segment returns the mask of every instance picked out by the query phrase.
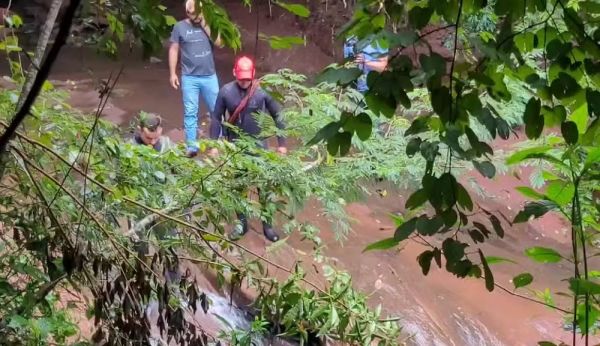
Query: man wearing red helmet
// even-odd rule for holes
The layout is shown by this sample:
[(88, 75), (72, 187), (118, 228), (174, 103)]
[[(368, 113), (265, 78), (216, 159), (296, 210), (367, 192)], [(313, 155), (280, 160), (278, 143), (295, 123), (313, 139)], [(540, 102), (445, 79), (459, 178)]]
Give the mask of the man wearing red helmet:
[[(259, 82), (255, 78), (255, 68), (253, 60), (243, 55), (235, 63), (233, 73), (236, 80), (224, 85), (219, 91), (212, 116), (210, 127), (210, 138), (217, 139), (223, 135), (227, 140), (235, 141), (237, 135), (223, 127), (226, 111), (230, 116), (225, 120), (230, 124), (236, 126), (244, 133), (256, 137), (260, 135), (261, 129), (254, 115), (258, 112), (267, 111), (275, 121), (276, 126), (280, 129), (284, 128), (280, 113), (281, 107), (270, 95), (260, 88)], [(235, 229), (231, 238), (239, 238), (248, 231), (247, 218), (242, 214), (237, 214), (242, 226)], [(280, 238), (268, 222), (263, 222), (263, 231), (266, 238), (272, 241), (276, 241)], [(277, 151), (281, 154), (286, 154), (287, 150), (284, 137), (277, 136), (278, 146)], [(213, 147), (208, 154), (214, 157), (218, 156), (218, 150)], [(266, 149), (267, 145), (263, 140), (262, 144)]]

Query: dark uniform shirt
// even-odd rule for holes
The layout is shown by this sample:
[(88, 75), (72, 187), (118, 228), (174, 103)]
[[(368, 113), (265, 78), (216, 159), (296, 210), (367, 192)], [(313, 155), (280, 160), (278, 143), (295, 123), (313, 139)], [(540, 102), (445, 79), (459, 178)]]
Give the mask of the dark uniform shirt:
[[(283, 129), (284, 125), (280, 116), (281, 106), (271, 96), (259, 87), (249, 101), (245, 109), (241, 112), (235, 125), (244, 132), (257, 138), (261, 131), (260, 127), (255, 116), (256, 113), (266, 110), (274, 120), (277, 128)], [(210, 127), (210, 137), (213, 139), (218, 139), (222, 133), (227, 133), (227, 128), (222, 125), (226, 112), (232, 114), (246, 94), (248, 90), (240, 88), (236, 81), (232, 81), (221, 88), (218, 95), (212, 117)], [(285, 146), (285, 137), (277, 137), (279, 146)], [(233, 135), (229, 135), (226, 137), (230, 140), (235, 139)]]

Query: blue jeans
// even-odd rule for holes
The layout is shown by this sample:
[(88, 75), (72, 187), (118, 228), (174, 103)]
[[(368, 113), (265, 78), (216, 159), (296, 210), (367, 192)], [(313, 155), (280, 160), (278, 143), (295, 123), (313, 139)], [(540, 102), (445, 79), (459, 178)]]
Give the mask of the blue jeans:
[(183, 98), (184, 114), (184, 129), (186, 141), (188, 149), (196, 149), (197, 151), (198, 146), (196, 141), (199, 116), (199, 98), (201, 93), (205, 103), (209, 111), (213, 112), (219, 90), (219, 82), (216, 74), (207, 76), (183, 75), (181, 81), (181, 86)]

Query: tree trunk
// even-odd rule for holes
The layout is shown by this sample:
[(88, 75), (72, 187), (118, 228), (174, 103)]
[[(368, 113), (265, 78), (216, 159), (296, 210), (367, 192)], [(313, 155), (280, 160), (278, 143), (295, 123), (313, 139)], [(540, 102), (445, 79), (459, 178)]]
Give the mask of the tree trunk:
[(56, 19), (61, 8), (63, 0), (53, 0), (48, 13), (40, 35), (38, 39), (32, 62), (27, 71), (26, 79), (21, 91), (17, 105), (17, 109), (21, 108), (26, 97), (30, 91), (37, 74), (40, 65), (44, 57), (48, 43), (56, 21)]

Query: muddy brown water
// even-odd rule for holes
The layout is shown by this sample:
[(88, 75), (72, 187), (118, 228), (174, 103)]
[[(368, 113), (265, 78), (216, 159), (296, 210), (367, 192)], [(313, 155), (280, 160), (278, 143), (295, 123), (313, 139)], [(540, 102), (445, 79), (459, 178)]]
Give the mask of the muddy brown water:
[[(487, 293), (481, 280), (456, 278), (433, 265), (429, 276), (423, 276), (415, 258), (425, 247), (416, 243), (407, 243), (401, 250), (361, 253), (366, 245), (393, 234), (389, 213), (401, 212), (408, 193), (388, 186), (388, 197), (381, 198), (375, 193), (362, 203), (350, 204), (347, 209), (354, 222), (348, 240), (342, 243), (336, 241), (329, 223), (319, 212), (318, 204), (310, 203), (298, 218), (309, 220), (321, 228), (327, 247), (326, 253), (337, 267), (352, 273), (355, 287), (369, 294), (372, 306), (382, 305), (385, 314), (398, 317), (411, 345), (534, 345), (541, 340), (570, 343), (570, 334), (563, 329), (563, 316), (554, 310), (508, 294), (499, 289)], [(169, 87), (166, 51), (157, 56), (158, 62), (142, 61), (139, 50), (124, 54), (118, 62), (98, 56), (92, 49), (65, 47), (50, 76), (60, 87), (70, 91), (70, 104), (84, 111), (92, 111), (97, 107), (98, 95), (94, 88), (99, 79), (106, 78), (123, 64), (125, 68), (115, 92), (103, 114), (104, 118), (125, 127), (139, 110), (157, 112), (164, 117), (167, 134), (177, 141), (183, 140), (181, 94)], [(548, 215), (524, 225), (506, 228), (506, 237), (501, 240), (494, 240), (482, 246), (485, 254), (513, 259), (517, 264), (498, 264), (493, 267), (496, 282), (511, 290), (511, 277), (523, 272), (531, 272), (535, 278), (531, 288), (539, 290), (550, 288), (553, 293), (568, 290), (563, 280), (571, 275), (568, 262), (544, 265), (534, 264), (523, 255), (523, 249), (532, 246), (548, 246), (569, 254), (569, 226), (556, 215)], [(512, 175), (499, 176), (493, 180), (488, 180), (473, 172), (464, 175), (460, 180), (474, 192), (484, 190), (487, 196), (477, 196), (476, 201), (489, 210), (502, 212), (512, 219), (526, 200), (514, 191), (514, 187), (527, 184), (528, 171), (524, 170), (520, 179)], [(272, 52), (262, 41), (259, 45), (259, 68), (263, 73), (286, 67), (312, 75), (332, 61), (312, 44), (289, 51)], [(265, 239), (255, 231), (241, 241), (251, 249), (289, 268), (298, 260), (303, 261), (311, 279), (324, 286), (318, 272), (323, 271), (319, 265), (312, 265), (309, 245), (301, 242), (298, 235), (292, 235), (277, 252), (267, 252)], [(240, 24), (246, 46), (253, 47), (253, 31), (254, 20), (240, 4), (231, 2), (227, 5), (233, 19)], [(274, 20), (262, 20), (261, 31), (271, 35), (294, 35), (297, 30), (279, 17), (286, 14), (276, 13)], [(221, 85), (229, 81), (234, 54), (224, 48), (215, 53)], [(203, 320), (210, 329), (219, 329), (213, 320)], [(558, 305), (569, 307), (569, 303), (554, 295)], [(522, 295), (536, 298), (531, 290), (519, 290)], [(285, 278), (285, 273), (272, 269), (271, 274)], [(510, 149), (512, 143), (501, 143), (504, 150)], [(208, 289), (212, 281), (206, 278), (204, 283)], [(201, 276), (204, 272), (198, 268), (196, 273)]]

